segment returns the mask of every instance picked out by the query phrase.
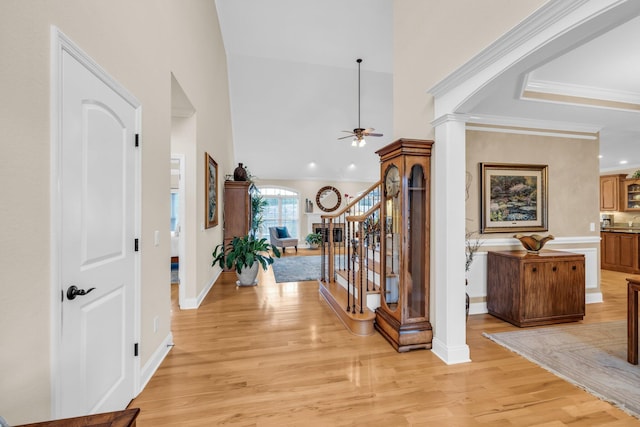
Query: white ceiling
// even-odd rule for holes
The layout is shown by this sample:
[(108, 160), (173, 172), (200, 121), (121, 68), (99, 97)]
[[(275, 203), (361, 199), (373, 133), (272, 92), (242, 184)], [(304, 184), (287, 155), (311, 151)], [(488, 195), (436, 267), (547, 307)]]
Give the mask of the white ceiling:
[[(379, 176), (377, 150), (392, 141), (393, 105), (392, 0), (216, 0), (228, 62), (231, 105), (236, 161), (243, 163), (260, 179), (306, 179), (358, 181), (376, 181)], [(523, 62), (493, 82), (466, 103), (462, 110), (468, 114), (508, 118), (524, 118), (601, 132), (601, 172), (640, 166), (640, 57), (636, 46), (640, 36), (640, 18), (636, 18), (597, 37), (590, 36), (550, 58), (535, 57)], [(363, 58), (361, 80), (361, 127), (375, 127), (385, 137), (367, 139), (366, 148), (351, 148), (349, 139), (338, 141), (344, 130), (350, 130), (358, 126), (358, 107), (357, 58)], [(524, 89), (544, 95), (570, 95), (575, 99), (588, 98), (593, 105), (523, 98)]]

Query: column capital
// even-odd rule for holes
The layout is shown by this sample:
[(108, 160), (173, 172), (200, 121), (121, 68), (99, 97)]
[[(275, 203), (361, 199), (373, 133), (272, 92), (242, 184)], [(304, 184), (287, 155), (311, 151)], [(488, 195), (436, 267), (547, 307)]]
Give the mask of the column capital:
[(450, 114), (445, 114), (433, 120), (431, 123), (434, 128), (448, 122), (459, 122), (466, 123), (469, 119), (469, 115), (465, 114), (460, 114), (448, 113)]

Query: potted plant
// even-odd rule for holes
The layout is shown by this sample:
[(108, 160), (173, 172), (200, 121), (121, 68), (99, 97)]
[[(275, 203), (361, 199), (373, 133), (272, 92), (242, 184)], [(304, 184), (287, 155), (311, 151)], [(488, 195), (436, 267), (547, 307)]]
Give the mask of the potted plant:
[(222, 268), (235, 269), (238, 277), (237, 285), (242, 286), (252, 286), (257, 284), (256, 278), (258, 273), (258, 265), (262, 266), (264, 270), (267, 270), (269, 265), (273, 264), (274, 259), (271, 255), (270, 250), (272, 251), (275, 257), (280, 257), (280, 252), (276, 247), (268, 243), (265, 238), (257, 239), (252, 236), (247, 235), (240, 237), (235, 237), (228, 245), (220, 244), (216, 246), (212, 255), (213, 257), (212, 266), (217, 264)]
[(305, 239), (311, 249), (316, 249), (322, 242), (322, 234), (320, 233), (311, 233), (307, 235)]
[(264, 223), (264, 218), (263, 214), (265, 208), (268, 204), (267, 200), (264, 199), (257, 188), (256, 188), (251, 197), (251, 216), (252, 214), (251, 223), (251, 234), (254, 238), (260, 232)]

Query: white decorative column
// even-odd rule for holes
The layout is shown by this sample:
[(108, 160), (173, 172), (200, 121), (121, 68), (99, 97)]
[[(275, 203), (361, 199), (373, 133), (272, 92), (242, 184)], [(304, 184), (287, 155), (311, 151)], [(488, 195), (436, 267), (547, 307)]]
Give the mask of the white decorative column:
[(465, 147), (466, 138), (464, 117), (455, 115), (446, 115), (432, 122), (435, 129), (435, 142), (433, 151), (432, 178), (431, 190), (433, 195), (431, 224), (432, 290), (432, 316), (434, 336), (431, 350), (447, 364), (470, 362), (469, 348), (466, 342), (465, 287)]

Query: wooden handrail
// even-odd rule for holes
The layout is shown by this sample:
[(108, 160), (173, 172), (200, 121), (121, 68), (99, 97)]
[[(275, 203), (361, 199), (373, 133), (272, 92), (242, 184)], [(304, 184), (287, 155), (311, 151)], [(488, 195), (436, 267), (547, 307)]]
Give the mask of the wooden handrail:
[(333, 213), (329, 213), (321, 215), (321, 219), (329, 219), (338, 217), (348, 211), (352, 207), (374, 190), (381, 185), (382, 181), (381, 179), (364, 191), (360, 195), (339, 211)]
[(348, 216), (346, 218), (347, 221), (354, 222), (361, 222), (374, 213), (375, 211), (380, 209), (381, 202), (379, 201), (374, 205), (365, 213), (360, 215)]

